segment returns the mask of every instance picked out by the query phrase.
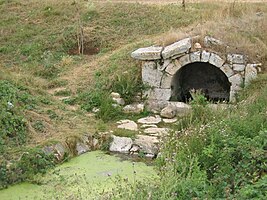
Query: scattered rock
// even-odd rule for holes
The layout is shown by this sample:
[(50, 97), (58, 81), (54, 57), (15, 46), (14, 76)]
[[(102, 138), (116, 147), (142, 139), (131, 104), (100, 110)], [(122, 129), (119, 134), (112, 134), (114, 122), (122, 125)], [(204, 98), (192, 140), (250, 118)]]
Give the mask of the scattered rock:
[(158, 115), (154, 116), (156, 117), (151, 116), (145, 117), (138, 120), (138, 123), (145, 124), (157, 124), (161, 122), (162, 120), (160, 116)]
[(131, 53), (131, 57), (136, 59), (143, 60), (154, 60), (161, 59), (161, 52), (163, 48), (161, 47), (148, 47), (144, 48), (140, 48), (135, 51)]
[(122, 106), (125, 105), (125, 102), (123, 98), (112, 98), (115, 103), (117, 103), (117, 104)]
[(138, 130), (138, 126), (134, 121), (128, 120), (121, 120), (116, 123), (121, 124), (117, 126), (117, 128), (129, 130), (133, 131), (137, 131)]
[(134, 144), (133, 144), (131, 149), (130, 150), (131, 153), (139, 152), (140, 148), (138, 145)]
[(160, 115), (161, 117), (170, 118), (170, 119), (175, 117), (176, 115), (176, 107), (171, 104), (169, 104), (169, 105), (161, 110)]
[(90, 149), (88, 145), (80, 142), (79, 141), (76, 145), (76, 149), (77, 155), (80, 155), (89, 151)]
[(137, 138), (134, 140), (134, 144), (140, 147), (140, 151), (146, 154), (151, 154), (156, 155), (158, 152), (158, 147), (159, 139), (158, 141), (157, 137), (152, 136), (138, 135), (137, 134)]
[(174, 119), (163, 119), (163, 122), (166, 123), (175, 123), (177, 120), (177, 118), (172, 118)]
[(113, 140), (110, 146), (109, 150), (114, 152), (127, 153), (128, 153), (132, 146), (133, 142), (131, 138), (124, 137), (112, 136), (113, 138)]
[(168, 105), (168, 101), (160, 101), (154, 100), (150, 100), (146, 102), (146, 109), (156, 114), (160, 113), (161, 110)]
[(113, 98), (121, 98), (121, 95), (119, 93), (113, 92), (111, 94), (112, 99)]
[(196, 43), (195, 42), (194, 47), (196, 50), (200, 50), (202, 48), (200, 43)]
[(65, 147), (60, 143), (58, 143), (54, 146), (55, 152), (56, 150), (56, 155), (55, 155), (57, 159), (58, 160), (62, 160), (67, 152)]
[(191, 113), (192, 109), (191, 106), (185, 103), (181, 102), (169, 102), (169, 104), (173, 106), (175, 108), (176, 112), (176, 116), (181, 117), (187, 116), (187, 115)]
[(95, 107), (92, 109), (93, 114), (94, 113), (96, 113), (100, 111), (100, 109)]
[(204, 40), (204, 44), (206, 47), (219, 46), (223, 45), (223, 42), (219, 40), (209, 36), (205, 36)]
[(169, 130), (168, 128), (148, 128), (144, 130), (144, 133), (147, 134), (153, 134), (159, 136), (168, 134)]
[(140, 113), (144, 111), (144, 104), (142, 103), (133, 103), (135, 104), (126, 105), (123, 109), (124, 112), (127, 113)]

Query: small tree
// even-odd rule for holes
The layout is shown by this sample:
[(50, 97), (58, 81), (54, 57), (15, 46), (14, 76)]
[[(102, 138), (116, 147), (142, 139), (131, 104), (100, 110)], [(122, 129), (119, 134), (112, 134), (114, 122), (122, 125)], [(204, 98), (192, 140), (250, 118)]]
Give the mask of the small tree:
[(184, 12), (185, 10), (186, 5), (184, 4), (186, 4), (185, 0), (182, 0), (182, 5)]

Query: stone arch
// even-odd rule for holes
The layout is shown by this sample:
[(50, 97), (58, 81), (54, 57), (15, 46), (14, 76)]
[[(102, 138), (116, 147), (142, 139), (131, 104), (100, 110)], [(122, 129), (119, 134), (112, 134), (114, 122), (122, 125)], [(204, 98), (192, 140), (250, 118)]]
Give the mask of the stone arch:
[(231, 84), (228, 79), (227, 75), (219, 68), (213, 65), (208, 62), (194, 62), (187, 64), (182, 67), (173, 75), (171, 83), (171, 94), (170, 101), (177, 101), (188, 102), (191, 98), (190, 91), (194, 89), (199, 90), (205, 95), (208, 100), (213, 101), (229, 101), (230, 95), (230, 88)]
[[(213, 45), (223, 45), (223, 42), (216, 42), (220, 41), (206, 35), (203, 42), (204, 44), (203, 48), (199, 43), (192, 44), (192, 38), (186, 38), (165, 47), (149, 47), (137, 49), (136, 51), (132, 52), (131, 56), (136, 59), (142, 60), (142, 82), (150, 86), (150, 90), (146, 92), (146, 94), (148, 101), (165, 102), (172, 100), (173, 96), (173, 80), (177, 79), (177, 73), (185, 67), (191, 65), (205, 66), (209, 66), (217, 72), (211, 73), (211, 76), (217, 76), (218, 79), (222, 78), (226, 88), (227, 95), (223, 95), (223, 99), (228, 100), (231, 102), (235, 101), (235, 95), (241, 89), (244, 84), (246, 85), (253, 79), (257, 77), (258, 68), (262, 64), (248, 64), (246, 55), (235, 53), (216, 53), (211, 50)], [(220, 95), (213, 100), (220, 99)], [(206, 77), (205, 77), (207, 81), (210, 80)], [(182, 99), (174, 99), (178, 101)], [(204, 67), (205, 69), (210, 67)]]

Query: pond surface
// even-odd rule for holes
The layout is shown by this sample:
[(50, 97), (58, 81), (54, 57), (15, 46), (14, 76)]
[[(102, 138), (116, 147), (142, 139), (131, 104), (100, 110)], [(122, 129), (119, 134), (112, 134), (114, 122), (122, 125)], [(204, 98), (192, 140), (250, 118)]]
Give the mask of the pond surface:
[(122, 187), (128, 184), (132, 184), (138, 181), (153, 181), (157, 176), (155, 171), (152, 166), (148, 166), (144, 163), (140, 162), (123, 161), (118, 157), (114, 155), (108, 155), (100, 151), (95, 151), (84, 154), (69, 161), (57, 167), (53, 170), (41, 177), (36, 175), (35, 179), (36, 184), (28, 183), (23, 183), (15, 185), (3, 190), (0, 190), (0, 198), (1, 200), (48, 199), (100, 199), (104, 197), (101, 195), (107, 195), (113, 189)]

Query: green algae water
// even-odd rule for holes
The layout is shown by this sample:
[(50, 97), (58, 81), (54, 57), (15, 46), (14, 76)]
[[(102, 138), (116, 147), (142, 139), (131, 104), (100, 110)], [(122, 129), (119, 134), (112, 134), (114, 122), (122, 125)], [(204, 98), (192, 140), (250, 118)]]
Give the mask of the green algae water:
[(122, 161), (117, 157), (108, 155), (100, 151), (93, 151), (72, 159), (70, 161), (59, 166), (44, 176), (35, 178), (38, 184), (22, 183), (0, 191), (0, 200), (49, 199), (103, 199), (103, 195), (106, 195), (113, 190), (117, 188), (122, 188), (128, 185), (133, 185), (138, 181), (147, 181), (145, 182), (153, 181), (157, 176), (152, 166), (148, 166), (144, 163), (140, 162), (135, 163), (128, 161)]

